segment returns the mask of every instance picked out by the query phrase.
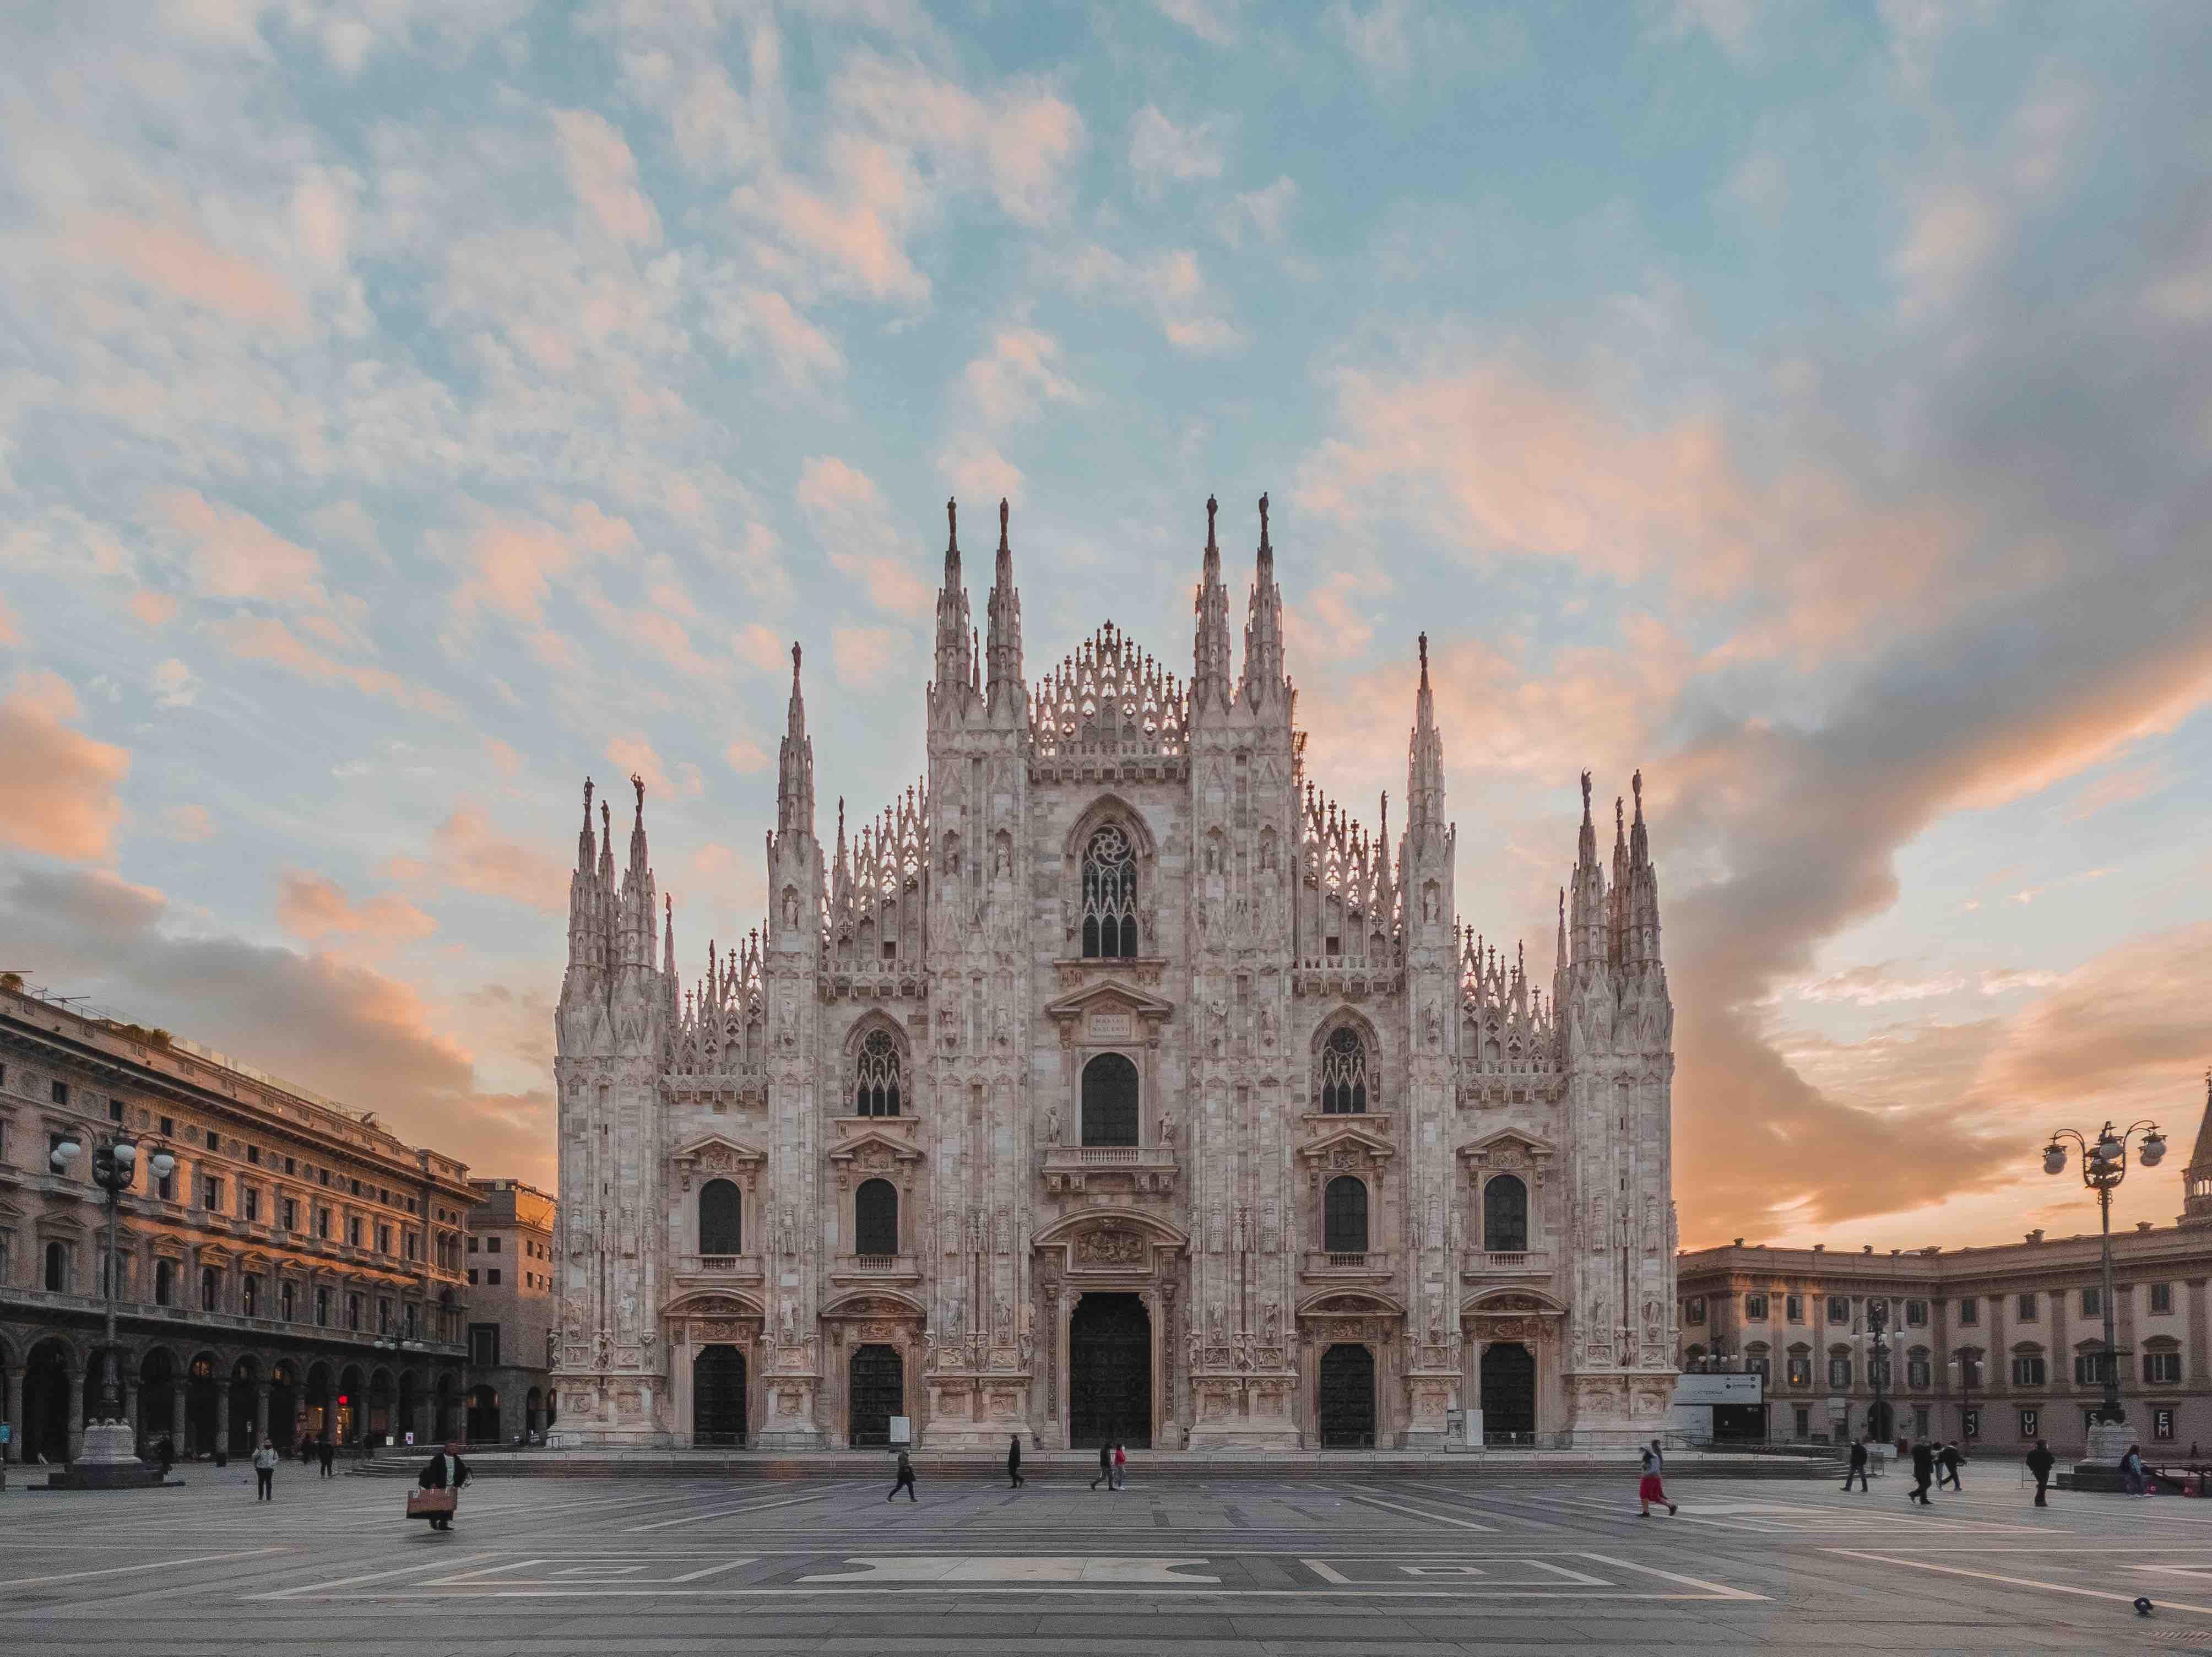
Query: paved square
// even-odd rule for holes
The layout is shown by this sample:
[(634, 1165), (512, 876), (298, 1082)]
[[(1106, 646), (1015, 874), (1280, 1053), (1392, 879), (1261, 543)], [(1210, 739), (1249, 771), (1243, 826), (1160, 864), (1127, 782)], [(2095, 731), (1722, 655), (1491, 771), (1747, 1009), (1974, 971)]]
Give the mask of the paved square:
[[(405, 1485), (361, 1477), (326, 1482), (281, 1472), (276, 1503), (257, 1504), (243, 1470), (190, 1469), (185, 1489), (128, 1495), (0, 1495), (0, 1651), (196, 1657), (455, 1652), (587, 1657), (693, 1652), (1258, 1654), (1882, 1650), (1973, 1653), (2144, 1651), (2212, 1644), (2212, 1502), (2060, 1495), (2039, 1512), (2018, 1487), (1993, 1478), (1925, 1512), (1906, 1506), (1902, 1487), (1848, 1496), (1822, 1482), (1682, 1481), (1678, 1517), (1638, 1517), (1631, 1481), (1488, 1477), (1141, 1483), (1113, 1494), (1048, 1472), (1017, 1492), (996, 1482), (935, 1480), (923, 1465), (921, 1502), (884, 1501), (889, 1482), (482, 1479), (465, 1495), (454, 1531), (439, 1534), (402, 1517)], [(2146, 1621), (2128, 1603), (2141, 1593), (2160, 1607)]]

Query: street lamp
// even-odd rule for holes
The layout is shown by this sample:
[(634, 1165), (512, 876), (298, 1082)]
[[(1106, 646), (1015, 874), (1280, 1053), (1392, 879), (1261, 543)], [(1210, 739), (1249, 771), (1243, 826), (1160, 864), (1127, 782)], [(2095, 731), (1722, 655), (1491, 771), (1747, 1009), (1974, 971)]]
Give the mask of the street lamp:
[(2120, 1399), (2115, 1331), (2115, 1291), (2111, 1226), (2112, 1192), (2123, 1182), (2127, 1171), (2129, 1142), (2140, 1130), (2142, 1136), (2137, 1154), (2143, 1167), (2154, 1167), (2164, 1159), (2166, 1140), (2154, 1122), (2139, 1121), (2121, 1130), (2107, 1121), (2093, 1143), (2071, 1128), (2055, 1130), (2044, 1151), (2045, 1173), (2055, 1176), (2065, 1171), (2069, 1140), (2082, 1152), (2081, 1177), (2085, 1186), (2097, 1192), (2100, 1209), (2102, 1240), (2101, 1264), (2103, 1330), (2102, 1399), (2095, 1417), (2100, 1425), (2117, 1426), (2124, 1422), (2124, 1410)]
[[(106, 1193), (108, 1221), (102, 1286), (105, 1315), (100, 1417), (95, 1426), (111, 1429), (98, 1441), (101, 1447), (92, 1459), (135, 1461), (134, 1433), (122, 1420), (116, 1363), (116, 1264), (119, 1194), (132, 1187), (143, 1148), (125, 1130), (102, 1138), (93, 1147), (91, 1171), (94, 1182)], [(50, 1164), (58, 1173), (65, 1173), (85, 1149), (82, 1135), (66, 1132), (50, 1152)], [(175, 1157), (166, 1147), (156, 1146), (144, 1159), (154, 1180), (167, 1179), (175, 1168)]]
[(1971, 1404), (1971, 1392), (1978, 1365), (1962, 1348), (1959, 1355), (1948, 1362), (1948, 1368), (1958, 1372), (1960, 1391), (1960, 1432), (1961, 1441), (1979, 1436), (1969, 1427), (1973, 1416)]
[(1874, 1398), (1869, 1410), (1869, 1431), (1877, 1437), (1886, 1439), (1894, 1436), (1884, 1403), (1883, 1386), (1887, 1379), (1885, 1336), (1887, 1316), (1887, 1301), (1884, 1299), (1869, 1297), (1865, 1303), (1865, 1319), (1869, 1344), (1869, 1375)]

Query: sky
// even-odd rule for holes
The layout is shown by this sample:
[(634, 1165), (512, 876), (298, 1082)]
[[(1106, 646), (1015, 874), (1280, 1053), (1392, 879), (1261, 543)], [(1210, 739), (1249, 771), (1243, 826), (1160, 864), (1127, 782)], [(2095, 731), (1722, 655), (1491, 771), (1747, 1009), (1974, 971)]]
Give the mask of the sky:
[(2172, 1219), (2212, 1055), (2212, 26), (2201, 6), (1665, 0), (1518, 9), (1385, 0), (1073, 5), (392, 0), (137, 0), (10, 11), (0, 47), (0, 969), (291, 1078), (495, 1173), (552, 1183), (551, 1049), (580, 779), (639, 772), (686, 972), (757, 922), (793, 639), (805, 643), (820, 796), (866, 818), (917, 777), (945, 498), (959, 496), (979, 555), (1007, 496), (1032, 679), (1109, 618), (1182, 673), (1209, 492), (1239, 615), (1267, 490), (1311, 776), (1347, 803), (1403, 792), (1416, 633), (1430, 633), (1466, 922), (1549, 963), (1587, 766), (1603, 801), (1643, 768), (1676, 1013), (1675, 1185), (1683, 1240), (1919, 1247), (2094, 1228), (2086, 1192), (2039, 1172), (2048, 1130), (2153, 1115), (2176, 1130), (2173, 1160), (2122, 1188), (2115, 1223)]

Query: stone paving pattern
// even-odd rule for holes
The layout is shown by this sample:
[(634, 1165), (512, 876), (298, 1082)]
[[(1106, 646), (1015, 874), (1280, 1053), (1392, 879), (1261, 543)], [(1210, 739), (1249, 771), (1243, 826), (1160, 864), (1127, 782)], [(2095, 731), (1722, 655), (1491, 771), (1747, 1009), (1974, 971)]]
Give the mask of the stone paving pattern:
[[(249, 1469), (185, 1468), (181, 1487), (132, 1494), (53, 1495), (13, 1486), (0, 1498), (0, 1651), (232, 1657), (315, 1653), (624, 1657), (633, 1653), (1261, 1654), (1898, 1650), (1969, 1653), (2148, 1651), (2212, 1642), (2212, 1502), (2058, 1493), (2039, 1512), (2011, 1470), (1982, 1466), (1967, 1490), (1922, 1512), (1892, 1477), (1864, 1496), (1814, 1481), (1685, 1480), (1679, 1516), (1637, 1517), (1633, 1481), (1351, 1477), (1163, 1483), (1108, 1494), (1055, 1467), (1017, 1492), (1000, 1481), (937, 1477), (922, 1463), (919, 1502), (885, 1502), (889, 1473), (860, 1480), (506, 1480), (471, 1489), (450, 1534), (404, 1519), (402, 1485), (280, 1470), (276, 1503), (255, 1503)], [(2140, 1592), (2161, 1604), (2141, 1620), (2127, 1602)]]

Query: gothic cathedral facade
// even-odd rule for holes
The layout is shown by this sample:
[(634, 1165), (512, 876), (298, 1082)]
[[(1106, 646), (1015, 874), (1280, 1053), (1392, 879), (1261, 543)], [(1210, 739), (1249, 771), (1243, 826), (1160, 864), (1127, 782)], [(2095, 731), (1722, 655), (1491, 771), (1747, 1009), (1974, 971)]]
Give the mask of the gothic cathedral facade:
[(744, 1444), (784, 1450), (886, 1443), (901, 1417), (919, 1446), (1002, 1450), (1012, 1433), (1047, 1446), (1392, 1447), (1468, 1442), (1621, 1444), (1663, 1425), (1677, 1349), (1669, 1140), (1672, 1021), (1641, 795), (1602, 864), (1584, 774), (1583, 821), (1550, 988), (1458, 924), (1442, 758), (1423, 640), (1401, 832), (1361, 828), (1305, 775), (1264, 500), (1238, 675), (1210, 500), (1190, 677), (1182, 684), (1109, 624), (1035, 685), (1026, 681), (1005, 504), (984, 629), (973, 630), (953, 525), (938, 604), (926, 777), (856, 833), (821, 841), (797, 649), (768, 863), (767, 926), (683, 987), (648, 859), (641, 782), (623, 869), (586, 783), (557, 1031), (560, 1204), (557, 1443), (583, 1447)]

